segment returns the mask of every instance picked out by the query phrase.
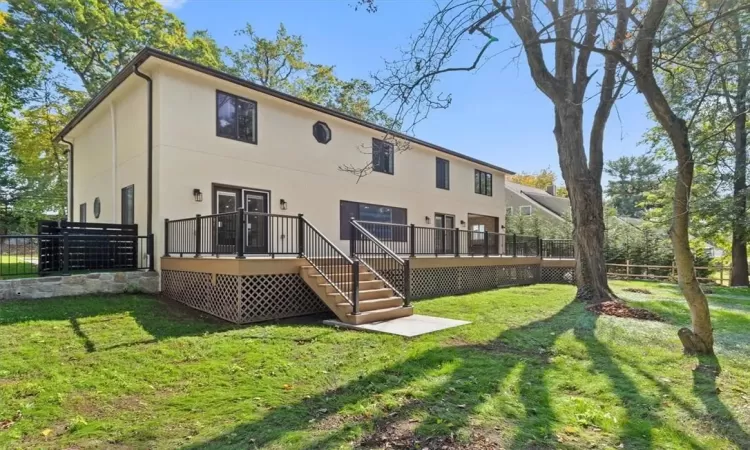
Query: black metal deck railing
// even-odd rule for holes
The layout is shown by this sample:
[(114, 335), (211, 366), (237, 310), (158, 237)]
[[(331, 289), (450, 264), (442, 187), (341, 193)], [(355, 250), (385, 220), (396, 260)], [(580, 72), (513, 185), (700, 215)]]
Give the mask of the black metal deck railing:
[(463, 230), (456, 228), (443, 228), (398, 224), (362, 221), (355, 222), (386, 246), (390, 250), (398, 255), (412, 256), (443, 255), (459, 257), (464, 256), (539, 256), (541, 248), (540, 239), (534, 236), (510, 235), (487, 231), (479, 231)]
[(165, 256), (171, 256), (234, 255), (242, 257), (246, 255), (266, 255), (274, 257), (278, 255), (300, 255), (300, 244), (299, 240), (300, 216), (246, 212), (240, 209), (236, 212), (207, 215), (175, 220), (165, 219)]
[(573, 240), (556, 239), (542, 240), (542, 257), (546, 259), (570, 259), (574, 258)]
[(352, 219), (351, 226), (350, 253), (355, 260), (359, 261), (387, 285), (395, 294), (401, 298), (407, 307), (410, 302), (410, 276), (409, 259), (404, 260), (380, 240), (360, 224)]

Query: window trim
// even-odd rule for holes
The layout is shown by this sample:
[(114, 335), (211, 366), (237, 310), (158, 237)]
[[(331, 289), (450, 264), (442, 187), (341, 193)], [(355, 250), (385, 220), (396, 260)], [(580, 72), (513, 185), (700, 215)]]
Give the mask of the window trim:
[[(531, 205), (521, 205), (523, 206), (519, 206), (519, 215), (526, 216), (531, 216), (533, 213), (533, 209)], [(523, 212), (528, 210), (528, 213)]]
[[(372, 138), (372, 171), (374, 172), (392, 175), (396, 174), (395, 173), (395, 147), (393, 144), (382, 139)], [(376, 142), (384, 144), (388, 146), (390, 150), (391, 160), (391, 164), (387, 165), (390, 166), (384, 170), (377, 170), (375, 162), (376, 155), (375, 157)], [(387, 171), (389, 167), (390, 171)]]
[[(436, 157), (436, 188), (446, 190), (450, 190), (450, 160), (444, 158)], [(439, 173), (440, 163), (441, 161), (445, 163), (446, 170), (445, 179), (445, 186), (440, 186), (439, 182), (440, 180)]]
[[(475, 193), (478, 194), (492, 197), (494, 195), (494, 191), (493, 187), (494, 183), (492, 173), (482, 171), (478, 169), (475, 169), (474, 177)], [(476, 182), (477, 174), (481, 177), (479, 179), (480, 181), (478, 186)], [(482, 188), (482, 179), (484, 179), (484, 191)], [(487, 185), (487, 181), (489, 181), (489, 186)]]
[[(121, 215), (120, 220), (121, 224), (135, 224), (135, 193), (134, 184), (130, 184), (121, 188), (121, 211)], [(125, 194), (128, 190), (132, 190), (132, 222), (125, 222), (126, 212), (126, 198)]]
[[(256, 145), (258, 144), (258, 121), (259, 113), (257, 101), (253, 100), (220, 90), (216, 90), (216, 94), (215, 98), (216, 102), (215, 109), (215, 114), (216, 136), (240, 142)], [(239, 138), (239, 121), (236, 119), (235, 132), (235, 136), (226, 136), (219, 133), (220, 129), (219, 118), (219, 95), (224, 95), (237, 99), (245, 101), (254, 105), (255, 111), (253, 123), (253, 140), (244, 140)], [(235, 116), (237, 110), (235, 104)]]

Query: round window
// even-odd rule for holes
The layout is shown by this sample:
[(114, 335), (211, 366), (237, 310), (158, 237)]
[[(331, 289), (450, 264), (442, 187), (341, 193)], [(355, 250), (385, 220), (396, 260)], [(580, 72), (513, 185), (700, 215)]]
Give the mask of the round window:
[(93, 210), (94, 208), (94, 214), (95, 218), (99, 218), (101, 210), (101, 205), (100, 198), (98, 197), (96, 197), (94, 201), (94, 205)]
[(330, 141), (332, 137), (331, 135), (331, 131), (329, 127), (326, 123), (318, 121), (313, 126), (313, 134), (317, 142), (324, 144), (326, 144)]

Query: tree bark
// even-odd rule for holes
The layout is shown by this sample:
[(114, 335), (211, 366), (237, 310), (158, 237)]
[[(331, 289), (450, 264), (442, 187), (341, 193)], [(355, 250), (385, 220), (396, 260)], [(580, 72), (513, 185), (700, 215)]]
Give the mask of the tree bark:
[(654, 40), (670, 0), (653, 0), (641, 23), (639, 34), (635, 43), (637, 61), (637, 68), (633, 74), (637, 87), (645, 97), (654, 116), (668, 135), (673, 146), (677, 162), (677, 176), (674, 193), (672, 225), (669, 232), (672, 243), (678, 275), (678, 282), (691, 313), (692, 330), (684, 328), (677, 332), (686, 353), (713, 354), (713, 332), (707, 299), (696, 278), (693, 255), (689, 245), (689, 203), (694, 173), (694, 164), (687, 123), (674, 113), (657, 82), (653, 68)]
[(575, 155), (584, 154), (582, 121), (583, 121), (583, 109), (579, 106), (575, 105), (567, 108), (556, 108), (554, 133), (557, 140), (561, 171), (568, 190), (572, 216), (574, 249), (576, 261), (576, 271), (577, 299), (594, 303), (611, 300), (614, 296), (608, 286), (604, 253), (603, 199), (601, 183), (593, 177), (591, 171)]
[[(747, 188), (746, 184), (747, 148), (747, 135), (746, 124), (747, 116), (745, 102), (740, 100), (737, 105), (738, 114), (735, 118), (735, 160), (733, 194), (732, 239), (732, 269), (730, 282), (731, 286), (748, 286), (747, 236)], [(744, 98), (744, 93), (740, 92), (739, 99)]]

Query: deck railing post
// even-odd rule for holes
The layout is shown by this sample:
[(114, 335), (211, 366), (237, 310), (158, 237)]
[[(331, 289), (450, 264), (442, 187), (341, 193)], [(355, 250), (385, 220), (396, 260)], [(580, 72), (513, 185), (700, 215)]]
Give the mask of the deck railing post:
[(455, 257), (459, 257), (460, 253), (459, 245), (460, 243), (460, 239), (459, 228), (455, 228), (454, 231), (453, 235), (454, 249), (454, 255)]
[(351, 291), (353, 306), (353, 315), (360, 315), (359, 294), (359, 261), (354, 259), (352, 266), (352, 293)]
[(169, 219), (165, 217), (164, 222), (164, 254), (165, 258), (170, 256), (169, 251)]
[(68, 232), (63, 232), (63, 262), (62, 273), (67, 275), (69, 272), (69, 264), (70, 252), (69, 237)]
[(415, 238), (416, 234), (415, 230), (415, 226), (413, 223), (409, 225), (409, 244), (410, 252), (409, 250), (410, 257), (415, 257), (416, 253), (416, 240)]
[(149, 271), (154, 271), (155, 267), (154, 254), (154, 233), (147, 235), (147, 246), (148, 268)]
[(354, 223), (356, 218), (352, 217), (350, 220), (350, 231), (349, 252), (349, 256), (354, 257), (356, 253), (356, 245), (358, 230)]
[(517, 257), (517, 242), (516, 235), (515, 232), (512, 236), (512, 255), (513, 257)]
[(196, 213), (195, 240), (195, 253), (194, 257), (197, 258), (200, 256), (201, 240), (201, 215)]
[(298, 257), (301, 258), (305, 255), (304, 226), (304, 218), (302, 213), (298, 214), (298, 219), (297, 223), (298, 227), (298, 240), (297, 238), (298, 246)]
[(404, 288), (404, 305), (409, 307), (411, 298), (410, 299), (411, 294), (410, 283), (410, 260), (406, 259), (404, 262), (404, 276), (403, 274), (404, 285), (403, 290)]
[(542, 239), (538, 236), (537, 237), (537, 256), (541, 259), (543, 259), (542, 248), (543, 250), (543, 243)]
[(487, 231), (485, 229), (484, 234), (484, 243), (483, 241), (484, 249), (484, 256), (487, 257), (489, 256), (489, 235)]
[(238, 208), (236, 214), (237, 214), (235, 239), (236, 255), (236, 259), (245, 259), (244, 250), (245, 252), (244, 237), (244, 231), (246, 222), (246, 218), (244, 208)]

